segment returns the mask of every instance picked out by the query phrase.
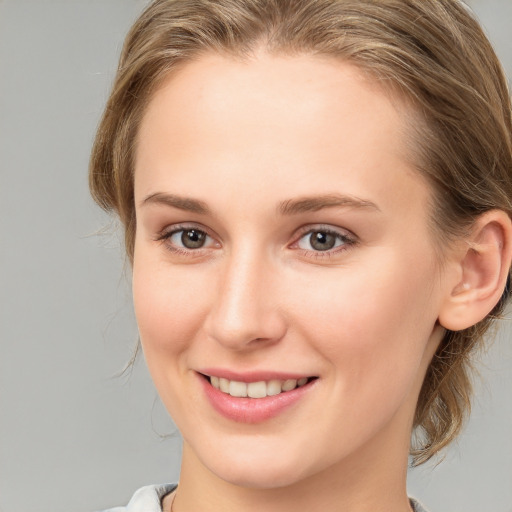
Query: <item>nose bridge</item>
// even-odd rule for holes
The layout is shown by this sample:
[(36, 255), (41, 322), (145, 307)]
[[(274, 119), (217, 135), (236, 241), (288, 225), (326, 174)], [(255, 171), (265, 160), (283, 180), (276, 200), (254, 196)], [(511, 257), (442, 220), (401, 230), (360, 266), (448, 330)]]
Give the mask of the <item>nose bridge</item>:
[(284, 335), (285, 325), (281, 313), (277, 307), (278, 299), (275, 295), (277, 288), (274, 284), (274, 280), (277, 274), (270, 261), (260, 252), (253, 250), (249, 245), (238, 249), (225, 257), (217, 283), (216, 301), (209, 315), (208, 328), (209, 334), (220, 343), (232, 349), (239, 350), (254, 346), (279, 340)]

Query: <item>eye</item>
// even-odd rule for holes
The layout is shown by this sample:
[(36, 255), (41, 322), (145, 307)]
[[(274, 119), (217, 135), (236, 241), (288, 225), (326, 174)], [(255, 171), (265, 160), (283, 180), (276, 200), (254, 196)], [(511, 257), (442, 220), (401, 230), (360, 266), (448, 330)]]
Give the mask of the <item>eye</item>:
[(183, 230), (176, 231), (168, 238), (170, 242), (174, 245), (179, 247), (183, 247), (187, 249), (198, 249), (203, 247), (209, 238), (207, 234), (203, 231), (196, 229), (181, 229)]
[(327, 252), (342, 246), (351, 245), (355, 243), (354, 239), (344, 234), (328, 229), (317, 229), (309, 231), (298, 240), (297, 245), (300, 249), (318, 252)]
[(215, 240), (203, 230), (193, 226), (188, 227), (175, 225), (165, 231), (158, 236), (157, 240), (163, 242), (168, 250), (175, 252), (181, 252), (188, 253), (215, 246), (216, 244)]

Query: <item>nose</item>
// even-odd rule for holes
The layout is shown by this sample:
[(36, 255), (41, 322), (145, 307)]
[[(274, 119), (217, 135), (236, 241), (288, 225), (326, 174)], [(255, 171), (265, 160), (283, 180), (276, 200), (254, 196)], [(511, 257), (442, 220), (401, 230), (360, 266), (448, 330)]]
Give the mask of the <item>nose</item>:
[(278, 271), (268, 262), (249, 250), (244, 254), (233, 254), (224, 261), (216, 282), (218, 290), (213, 295), (215, 301), (206, 319), (205, 326), (208, 335), (217, 342), (227, 348), (238, 351), (251, 350), (275, 343), (282, 339), (286, 331), (286, 325), (285, 316), (282, 310), (282, 298), (279, 293), (277, 279)]

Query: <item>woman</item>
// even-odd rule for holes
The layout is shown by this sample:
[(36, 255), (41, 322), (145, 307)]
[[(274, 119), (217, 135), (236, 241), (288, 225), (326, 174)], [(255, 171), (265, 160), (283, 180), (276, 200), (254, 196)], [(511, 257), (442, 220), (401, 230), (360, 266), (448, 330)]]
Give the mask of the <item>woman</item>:
[(91, 190), (99, 205), (118, 214), (125, 227), (127, 253), (132, 264), (134, 303), (144, 354), (159, 394), (184, 438), (180, 484), (140, 489), (127, 511), (311, 511), (424, 510), (406, 495), (406, 472), (412, 430), (416, 434), (412, 450), (416, 464), (428, 460), (457, 436), (470, 400), (470, 355), (506, 302), (512, 253), (511, 190), (512, 149), (511, 110), (505, 78), (490, 44), (464, 5), (457, 0), (199, 0), (156, 0), (145, 10), (127, 37), (114, 87), (97, 135), (91, 161)]

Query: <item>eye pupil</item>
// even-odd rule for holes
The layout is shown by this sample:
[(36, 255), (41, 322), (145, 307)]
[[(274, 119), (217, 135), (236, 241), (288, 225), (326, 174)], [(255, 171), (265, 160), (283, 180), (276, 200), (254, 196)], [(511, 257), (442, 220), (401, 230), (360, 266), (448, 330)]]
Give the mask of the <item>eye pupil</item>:
[(313, 248), (318, 251), (325, 251), (331, 249), (335, 246), (336, 242), (336, 237), (332, 234), (325, 232), (313, 232), (310, 236), (310, 243)]
[(186, 248), (191, 249), (199, 248), (203, 246), (205, 242), (206, 234), (201, 231), (193, 229), (184, 230), (181, 237), (181, 241)]

